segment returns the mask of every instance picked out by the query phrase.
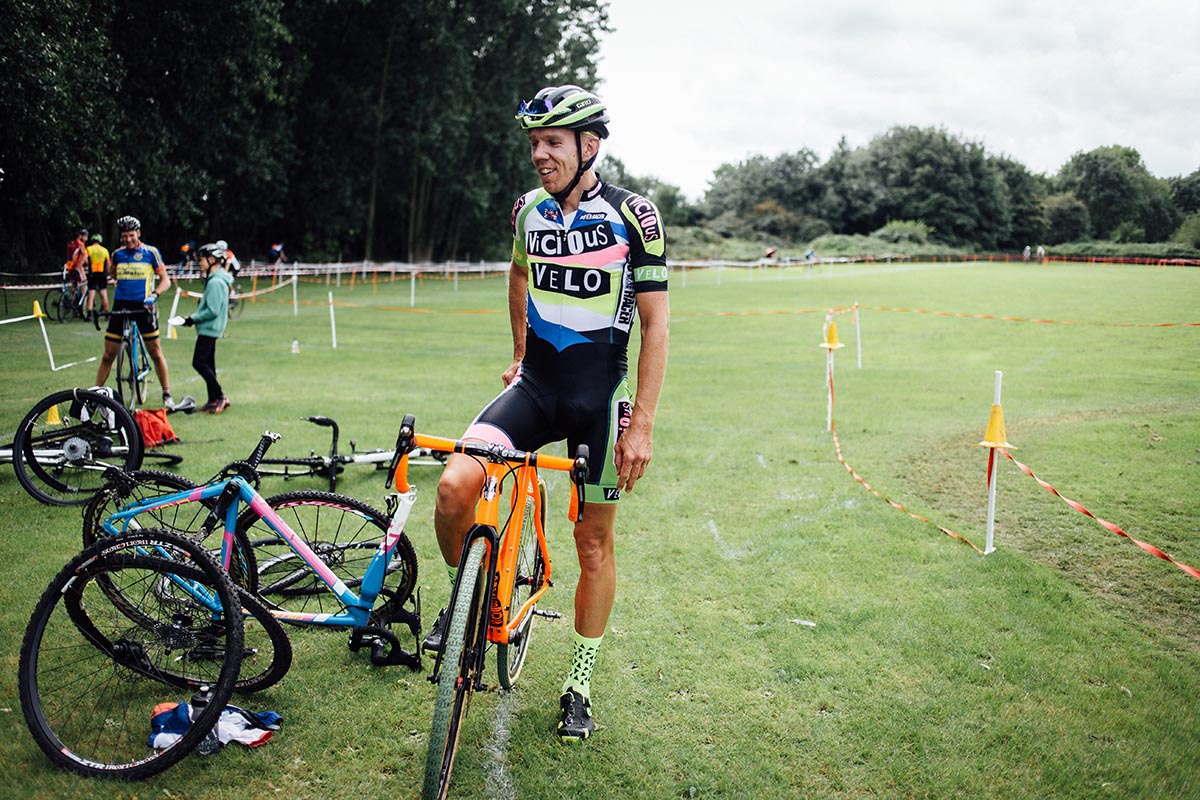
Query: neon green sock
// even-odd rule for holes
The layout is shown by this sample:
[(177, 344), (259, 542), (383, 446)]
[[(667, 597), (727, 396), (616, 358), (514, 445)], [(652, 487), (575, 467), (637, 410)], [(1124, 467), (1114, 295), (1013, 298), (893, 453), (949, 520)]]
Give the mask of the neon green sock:
[(574, 631), (573, 659), (571, 671), (563, 685), (563, 693), (573, 689), (581, 694), (585, 698), (590, 699), (590, 678), (603, 637), (587, 638)]

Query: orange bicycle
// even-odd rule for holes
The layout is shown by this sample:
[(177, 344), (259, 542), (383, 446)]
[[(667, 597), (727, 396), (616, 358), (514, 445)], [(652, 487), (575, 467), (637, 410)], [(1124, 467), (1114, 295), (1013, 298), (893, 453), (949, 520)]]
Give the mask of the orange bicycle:
[[(441, 453), (461, 453), (477, 459), (486, 475), (473, 524), (466, 536), (448, 609), (449, 617), (430, 680), (438, 686), (426, 762), (423, 798), (445, 798), (461, 729), (473, 692), (486, 688), (482, 678), (488, 652), (495, 646), (500, 687), (507, 690), (513, 687), (526, 660), (534, 616), (559, 616), (552, 612), (539, 612), (535, 606), (551, 585), (551, 565), (545, 535), (545, 484), (538, 474), (538, 468), (567, 472), (575, 486), (569, 516), (573, 521), (583, 516), (583, 486), (588, 476), (588, 448), (581, 444), (574, 459), (512, 449), (493, 444), (440, 438), (414, 433), (414, 419), (410, 414), (402, 422), (391, 472), (399, 492), (408, 492), (407, 455), (418, 447)], [(504, 482), (510, 479), (509, 499), (506, 505)], [(506, 511), (508, 517), (502, 526), (499, 519)]]

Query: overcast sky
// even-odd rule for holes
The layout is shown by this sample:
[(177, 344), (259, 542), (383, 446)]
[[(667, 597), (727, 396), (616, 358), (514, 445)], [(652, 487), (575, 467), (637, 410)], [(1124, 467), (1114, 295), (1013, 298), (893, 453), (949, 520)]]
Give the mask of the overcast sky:
[(691, 199), (700, 199), (718, 165), (810, 148), (824, 161), (842, 136), (855, 148), (896, 125), (943, 128), (960, 139), (981, 142), (989, 154), (1011, 157), (1035, 172), (1054, 174), (1075, 153), (1115, 144), (1137, 148), (1150, 172), (1161, 177), (1189, 174), (1200, 167), (1200, 0), (960, 0), (610, 0), (611, 33), (602, 39), (599, 93), (610, 108), (612, 136), (606, 146), (633, 174), (652, 176), (681, 187)]

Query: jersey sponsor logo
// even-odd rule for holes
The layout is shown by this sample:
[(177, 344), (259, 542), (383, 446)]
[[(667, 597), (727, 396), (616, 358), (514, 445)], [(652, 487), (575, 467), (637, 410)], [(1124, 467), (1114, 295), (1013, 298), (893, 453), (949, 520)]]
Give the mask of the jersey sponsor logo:
[(638, 221), (643, 234), (643, 241), (657, 241), (661, 236), (661, 227), (655, 207), (646, 199), (638, 195), (632, 195), (628, 201), (628, 206)]
[(606, 214), (599, 212), (593, 212), (589, 213), (581, 213), (576, 219), (581, 222), (602, 220), (606, 219)]
[(521, 195), (515, 203), (512, 210), (511, 225), (514, 233), (516, 229), (517, 219), (520, 212), (526, 203), (526, 195)]
[(649, 265), (651, 266), (637, 267), (634, 270), (634, 280), (639, 283), (644, 281), (661, 282), (668, 280), (668, 268), (664, 265)]
[(608, 276), (602, 269), (585, 268), (539, 262), (532, 264), (534, 286), (539, 290), (567, 295), (580, 298), (591, 298), (611, 293)]
[(604, 496), (606, 501), (615, 501), (620, 499), (620, 490), (615, 488), (604, 488)]
[(526, 232), (526, 252), (532, 256), (555, 257), (581, 254), (603, 249), (616, 244), (617, 240), (609, 222), (602, 222), (594, 226), (567, 231), (558, 230), (546, 231), (533, 230)]
[(557, 207), (550, 203), (543, 203), (539, 205), (539, 210), (544, 218), (552, 222), (561, 222), (561, 213)]

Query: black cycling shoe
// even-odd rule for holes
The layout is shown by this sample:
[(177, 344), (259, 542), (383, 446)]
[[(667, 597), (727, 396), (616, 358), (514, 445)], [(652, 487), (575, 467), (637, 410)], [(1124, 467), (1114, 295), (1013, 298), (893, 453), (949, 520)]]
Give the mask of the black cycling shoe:
[(442, 645), (448, 623), (449, 616), (448, 609), (444, 608), (440, 611), (436, 622), (424, 639), (422, 645), (423, 651), (427, 652), (436, 653), (441, 650)]
[(566, 742), (577, 742), (588, 738), (595, 728), (595, 724), (592, 718), (590, 710), (590, 700), (575, 690), (570, 690), (561, 696), (560, 702), (562, 710), (562, 718), (557, 730), (560, 740)]

